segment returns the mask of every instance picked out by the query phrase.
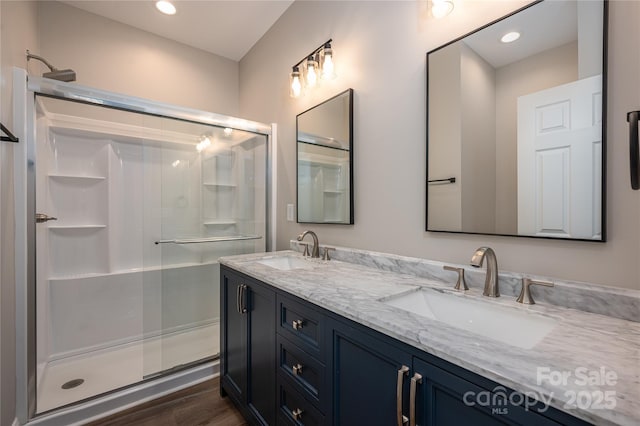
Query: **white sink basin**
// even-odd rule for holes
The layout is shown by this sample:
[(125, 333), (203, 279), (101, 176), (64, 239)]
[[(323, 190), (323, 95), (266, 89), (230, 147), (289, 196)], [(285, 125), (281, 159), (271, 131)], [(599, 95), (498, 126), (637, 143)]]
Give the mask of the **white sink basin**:
[(533, 347), (552, 331), (556, 324), (554, 319), (524, 311), (519, 311), (517, 305), (512, 308), (469, 298), (461, 295), (443, 293), (433, 289), (423, 289), (418, 291), (383, 300), (386, 304), (469, 331), (473, 333), (525, 349), (529, 349)]
[(279, 257), (276, 257), (264, 259), (256, 261), (256, 262), (267, 266), (273, 268), (281, 270), (288, 270), (309, 268), (313, 265), (309, 261), (295, 257), (289, 256), (283, 256)]

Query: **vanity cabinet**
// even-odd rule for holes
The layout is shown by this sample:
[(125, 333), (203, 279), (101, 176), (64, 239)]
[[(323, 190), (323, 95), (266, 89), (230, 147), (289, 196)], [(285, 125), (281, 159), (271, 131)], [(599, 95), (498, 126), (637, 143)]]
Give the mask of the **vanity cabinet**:
[(411, 365), (411, 355), (394, 345), (376, 338), (349, 325), (338, 321), (332, 321), (331, 331), (333, 352), (331, 371), (333, 400), (333, 425), (397, 425), (398, 412), (401, 420), (408, 407), (408, 388), (406, 379)]
[(275, 344), (276, 340), (275, 323), (275, 292), (271, 287), (245, 275), (233, 272), (226, 268), (221, 268), (221, 313), (222, 317), (221, 328), (221, 392), (232, 398), (241, 409), (244, 415), (252, 424), (265, 425), (275, 425), (276, 386), (275, 381)]
[(233, 399), (251, 424), (262, 425), (320, 426), (325, 425), (409, 426), (488, 425), (585, 425), (589, 424), (566, 413), (538, 403), (526, 409), (519, 393), (511, 397), (513, 391), (479, 375), (268, 285), (222, 266), (221, 391)]
[(330, 346), (326, 340), (328, 319), (326, 315), (308, 303), (298, 301), (285, 295), (277, 294), (277, 354), (278, 412), (279, 424), (304, 425), (331, 425), (330, 418), (327, 414), (331, 412), (330, 403), (331, 403), (329, 383), (330, 376), (327, 367), (328, 350)]

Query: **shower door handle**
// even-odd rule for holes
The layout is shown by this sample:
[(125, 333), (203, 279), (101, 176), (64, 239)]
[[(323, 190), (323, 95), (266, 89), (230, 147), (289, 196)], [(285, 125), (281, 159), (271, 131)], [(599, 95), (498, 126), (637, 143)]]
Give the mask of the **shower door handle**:
[(42, 223), (54, 220), (58, 220), (57, 219), (56, 217), (51, 217), (45, 214), (40, 213), (36, 213), (35, 218), (36, 223)]

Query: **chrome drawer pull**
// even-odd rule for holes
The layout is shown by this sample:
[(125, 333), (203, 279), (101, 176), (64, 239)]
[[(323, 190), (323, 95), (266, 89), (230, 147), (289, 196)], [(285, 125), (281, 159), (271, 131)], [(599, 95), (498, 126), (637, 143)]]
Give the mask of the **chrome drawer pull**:
[(408, 376), (409, 368), (403, 364), (398, 371), (397, 378), (397, 395), (396, 393), (397, 401), (397, 426), (403, 426), (407, 423), (409, 419), (403, 415), (403, 382), (404, 376)]
[(299, 420), (302, 418), (303, 410), (302, 411), (299, 407), (291, 412), (292, 415), (295, 420)]
[(417, 385), (422, 383), (422, 375), (418, 373), (414, 373), (414, 375), (411, 379), (410, 392), (410, 426), (416, 426), (416, 399)]
[(292, 323), (292, 325), (295, 330), (299, 330), (303, 328), (303, 321), (301, 320), (294, 320)]
[(293, 375), (297, 375), (295, 376), (302, 374), (303, 367), (302, 365), (298, 363), (292, 367), (292, 371)]

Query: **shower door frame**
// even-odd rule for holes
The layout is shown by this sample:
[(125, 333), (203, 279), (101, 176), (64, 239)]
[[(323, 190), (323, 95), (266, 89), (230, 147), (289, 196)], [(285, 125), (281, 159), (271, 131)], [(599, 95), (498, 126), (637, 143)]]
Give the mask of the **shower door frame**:
[(35, 99), (38, 95), (153, 116), (170, 118), (200, 124), (231, 128), (263, 135), (267, 138), (266, 173), (266, 218), (265, 246), (267, 251), (275, 250), (276, 221), (275, 188), (277, 127), (275, 123), (271, 125), (214, 113), (192, 109), (106, 91), (72, 83), (66, 83), (39, 77), (28, 76), (24, 69), (13, 68), (14, 91), (13, 96), (14, 124), (20, 140), (25, 141), (14, 149), (14, 177), (16, 237), (15, 273), (16, 287), (16, 415), (21, 424), (67, 408), (67, 406), (41, 414), (36, 414), (37, 386), (36, 331), (36, 243), (35, 210), (36, 122)]

